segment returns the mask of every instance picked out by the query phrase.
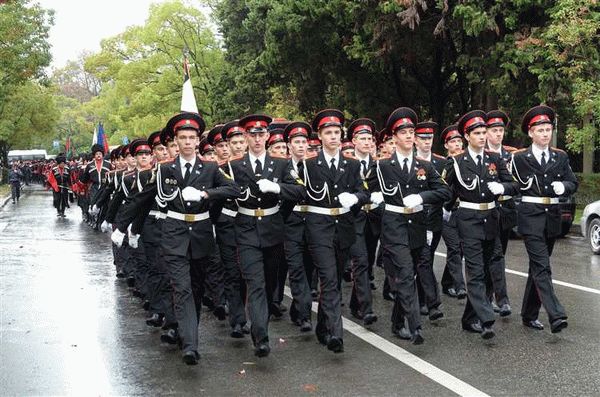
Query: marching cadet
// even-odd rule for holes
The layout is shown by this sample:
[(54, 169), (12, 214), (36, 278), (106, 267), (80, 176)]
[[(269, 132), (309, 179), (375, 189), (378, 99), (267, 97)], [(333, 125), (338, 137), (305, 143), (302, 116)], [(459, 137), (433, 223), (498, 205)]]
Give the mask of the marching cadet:
[[(289, 272), (289, 281), (292, 298), (292, 303), (290, 307), (290, 320), (299, 327), (301, 332), (308, 332), (312, 330), (311, 315), (312, 300), (308, 274), (312, 274), (312, 259), (308, 250), (305, 233), (304, 215), (306, 211), (306, 205), (304, 201), (284, 201), (282, 205), (282, 214), (284, 218), (284, 229), (285, 233), (284, 250)], [(307, 155), (308, 138), (312, 131), (310, 125), (304, 122), (292, 122), (285, 127), (284, 136), (290, 155), (291, 174), (294, 178), (299, 179), (303, 161)]]
[(280, 157), (287, 157), (287, 148), (285, 140), (283, 134), (283, 128), (278, 128), (270, 131), (270, 136), (267, 145), (268, 151), (271, 156)]
[[(490, 269), (491, 288), (488, 293), (493, 294), (496, 302), (492, 301), (493, 310), (503, 317), (508, 316), (512, 313), (507, 291), (505, 271), (505, 256), (509, 240), (513, 227), (517, 225), (517, 212), (515, 202), (511, 195), (500, 195), (497, 200), (499, 213), (500, 229), (497, 245), (494, 250), (494, 255)], [(516, 148), (502, 144), (506, 128), (510, 122), (508, 116), (503, 112), (499, 110), (493, 110), (487, 113), (487, 133), (486, 146), (488, 151), (496, 153), (509, 165), (511, 160), (512, 154)]]
[(229, 161), (230, 177), (241, 187), (241, 195), (238, 199), (238, 212), (235, 218), (235, 233), (240, 268), (247, 285), (247, 308), (251, 323), (251, 334), (255, 349), (255, 355), (259, 357), (269, 356), (270, 350), (268, 328), (269, 314), (279, 312), (279, 308), (273, 305), (273, 295), (277, 286), (278, 264), (281, 258), (284, 235), (283, 218), (279, 212), (279, 200), (298, 200), (302, 198), (304, 189), (291, 175), (287, 160), (270, 156), (266, 151), (265, 145), (269, 135), (267, 127), (272, 120), (268, 115), (248, 115), (238, 122), (243, 129), (249, 151), (243, 157)]
[[(107, 174), (112, 169), (109, 161), (104, 160), (104, 151), (103, 147), (95, 143), (90, 150), (94, 160), (88, 163), (84, 171), (80, 176), (80, 181), (85, 184), (89, 182), (91, 185), (89, 189), (89, 200), (93, 201), (101, 186), (107, 183)], [(92, 216), (91, 225), (97, 230), (99, 226), (96, 218)], [(88, 212), (89, 202), (88, 202), (84, 212)]]
[[(375, 204), (367, 203), (357, 212), (355, 220), (356, 239), (350, 250), (353, 287), (349, 306), (352, 314), (356, 318), (361, 319), (365, 325), (370, 325), (377, 321), (377, 316), (373, 313), (371, 287), (370, 282), (377, 244), (381, 230), (381, 209)], [(366, 190), (366, 180), (375, 170), (375, 161), (370, 153), (376, 128), (374, 121), (366, 118), (360, 118), (353, 121), (348, 128), (347, 137), (354, 149), (354, 157), (360, 164), (360, 178)]]
[(499, 195), (512, 195), (517, 192), (517, 188), (504, 162), (499, 155), (484, 150), (486, 139), (486, 113), (480, 110), (474, 110), (462, 116), (458, 124), (458, 129), (468, 142), (468, 147), (466, 151), (451, 158), (446, 169), (446, 181), (453, 188), (455, 196), (460, 200), (459, 207), (453, 215), (456, 219), (459, 235), (462, 241), (465, 260), (465, 271), (467, 283), (467, 302), (462, 319), (462, 328), (470, 332), (481, 333), (482, 338), (487, 339), (494, 337), (495, 333), (492, 327), (495, 321), (493, 309), (486, 293), (485, 279), (490, 267), (499, 226), (499, 216), (495, 201)]
[(356, 159), (344, 157), (340, 152), (344, 114), (337, 109), (326, 109), (318, 113), (313, 120), (312, 127), (322, 143), (322, 151), (317, 155), (303, 161), (303, 174), (306, 191), (307, 211), (305, 215), (305, 229), (308, 243), (320, 281), (320, 299), (317, 317), (316, 334), (319, 342), (335, 353), (343, 352), (343, 331), (341, 311), (341, 279), (344, 266), (349, 258), (350, 249), (356, 237), (352, 207), (357, 210), (369, 201), (369, 196), (365, 190), (360, 175), (360, 164)]
[(227, 129), (224, 127), (223, 129), (226, 135), (226, 139), (229, 145), (231, 156), (231, 158), (235, 158), (242, 157), (246, 153), (247, 149), (247, 142), (244, 136), (244, 132), (243, 128), (239, 124), (239, 120), (234, 120), (227, 124)]
[(342, 142), (341, 149), (342, 154), (347, 157), (353, 157), (355, 153), (355, 149), (354, 145), (352, 141), (348, 139), (347, 139)]
[[(401, 107), (392, 112), (387, 121), (386, 128), (393, 136), (397, 148), (389, 158), (378, 160), (375, 169), (368, 182), (371, 198), (374, 203), (385, 203), (382, 219), (381, 245), (383, 250), (383, 261), (386, 275), (395, 298), (392, 314), (392, 333), (404, 339), (411, 339), (414, 344), (422, 344), (424, 341), (419, 313), (419, 305), (415, 282), (415, 270), (418, 264), (427, 263), (430, 253), (426, 238), (426, 215), (423, 211), (423, 204), (437, 204), (449, 199), (451, 195), (449, 189), (430, 162), (415, 157), (413, 152), (414, 136), (414, 128), (418, 121), (416, 113), (411, 108)], [(419, 274), (425, 286), (432, 282), (432, 268), (430, 272), (423, 271)], [(443, 315), (436, 307), (430, 307), (430, 320), (436, 320)]]
[(571, 169), (567, 154), (560, 149), (549, 147), (552, 138), (555, 115), (554, 109), (541, 105), (532, 108), (523, 116), (522, 131), (528, 134), (532, 141), (531, 147), (513, 152), (512, 171), (519, 184), (522, 195), (521, 203), (518, 207), (518, 230), (523, 236), (525, 245), (529, 258), (529, 271), (521, 313), (523, 324), (528, 327), (539, 330), (543, 329), (543, 325), (538, 319), (540, 308), (542, 304), (548, 314), (552, 334), (557, 333), (568, 326), (567, 316), (554, 291), (552, 283), (550, 260), (555, 240), (561, 229), (561, 212), (558, 198), (576, 193), (578, 183)]
[[(443, 225), (442, 210), (443, 203), (437, 203), (433, 205), (424, 204), (424, 211), (426, 215), (427, 234), (427, 244), (430, 248), (430, 256), (419, 258), (425, 262), (417, 264), (417, 269), (421, 268), (430, 275), (426, 279), (431, 280), (432, 283), (423, 283), (419, 274), (417, 277), (417, 285), (421, 307), (420, 311), (422, 315), (428, 315), (431, 308), (435, 311), (433, 318), (440, 315), (435, 312), (441, 303), (437, 280), (433, 272), (433, 267), (435, 252), (441, 238)], [(415, 128), (415, 155), (420, 159), (426, 160), (431, 163), (441, 176), (446, 165), (446, 159), (442, 156), (432, 153), (433, 138), (437, 134), (438, 128), (438, 124), (431, 121), (427, 121), (418, 123)]]
[(57, 216), (62, 217), (66, 217), (64, 208), (69, 207), (68, 202), (68, 196), (71, 183), (70, 172), (70, 168), (66, 164), (66, 160), (65, 155), (61, 154), (56, 157), (57, 165), (51, 169), (52, 176), (51, 177), (55, 183), (53, 187), (53, 204), (57, 211)]
[(166, 147), (168, 155), (168, 158), (172, 160), (176, 158), (179, 154), (179, 146), (170, 133), (169, 134), (165, 127), (160, 133), (160, 141), (162, 145)]
[[(239, 197), (239, 188), (220, 172), (216, 163), (203, 161), (195, 155), (195, 148), (205, 127), (203, 119), (196, 113), (183, 112), (171, 118), (167, 124), (165, 134), (171, 135), (179, 148), (179, 155), (173, 161), (161, 164), (157, 167), (156, 172), (144, 190), (153, 193), (141, 195), (146, 200), (153, 200), (155, 195), (166, 204), (167, 212), (162, 222), (162, 236), (161, 247), (173, 289), (175, 312), (183, 354), (183, 361), (189, 365), (196, 365), (199, 359), (198, 348), (198, 327), (205, 272), (216, 248), (208, 210), (210, 201)], [(125, 235), (123, 230), (117, 229), (113, 234), (113, 241), (122, 241)]]
[[(461, 300), (467, 297), (462, 269), (462, 249), (457, 227), (456, 222), (456, 218), (451, 215), (458, 208), (458, 204), (457, 200), (451, 200), (443, 205), (443, 222), (442, 235), (446, 248), (446, 262), (441, 280), (442, 292), (449, 296)], [(463, 140), (462, 136), (458, 131), (458, 126), (454, 124), (447, 127), (442, 131), (441, 136), (448, 158), (462, 153), (463, 149)]]
[(216, 155), (214, 147), (205, 139), (200, 140), (199, 149), (199, 153), (203, 160), (208, 161), (215, 161), (216, 163)]
[[(230, 337), (235, 338), (243, 338), (249, 331), (244, 304), (245, 292), (246, 290), (237, 258), (237, 247), (235, 241), (235, 226), (234, 222), (237, 215), (237, 203), (232, 199), (228, 199), (221, 202), (214, 203), (211, 208), (211, 217), (215, 225), (216, 240), (223, 271), (223, 286), (229, 309)], [(209, 131), (207, 139), (216, 149), (217, 159), (220, 165), (220, 169), (229, 177), (231, 177), (229, 168), (230, 150), (227, 140), (228, 132), (230, 137), (236, 136), (239, 128), (238, 121), (235, 120), (224, 125), (218, 125)]]

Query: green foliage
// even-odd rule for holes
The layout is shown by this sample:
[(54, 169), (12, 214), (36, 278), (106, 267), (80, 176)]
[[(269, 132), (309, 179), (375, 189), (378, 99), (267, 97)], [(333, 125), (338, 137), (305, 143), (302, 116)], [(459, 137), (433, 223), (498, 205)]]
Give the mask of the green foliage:
[(579, 184), (578, 189), (575, 195), (575, 199), (577, 207), (582, 209), (588, 204), (592, 202), (596, 201), (600, 199), (600, 174), (589, 174), (577, 173), (576, 176), (578, 180)]

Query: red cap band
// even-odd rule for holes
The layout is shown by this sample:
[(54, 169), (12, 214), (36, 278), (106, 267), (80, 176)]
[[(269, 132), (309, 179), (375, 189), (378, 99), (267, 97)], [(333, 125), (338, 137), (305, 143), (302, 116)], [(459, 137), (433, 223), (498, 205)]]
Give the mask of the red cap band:
[(466, 132), (468, 128), (472, 126), (477, 123), (481, 123), (485, 124), (483, 118), (479, 117), (474, 117), (466, 122), (463, 129), (463, 132)]
[(291, 138), (300, 135), (304, 136), (308, 136), (308, 130), (302, 127), (296, 127), (289, 132), (288, 137)]
[(489, 125), (497, 123), (502, 123), (504, 126), (504, 120), (501, 118), (492, 118), (487, 121), (487, 125)]
[(434, 133), (434, 129), (432, 128), (419, 128), (415, 130), (416, 135), (417, 134), (432, 134)]
[(444, 141), (447, 142), (455, 138), (461, 138), (461, 136), (457, 130), (450, 130), (446, 135)]
[(271, 136), (268, 141), (269, 145), (276, 144), (274, 143), (284, 142), (284, 138), (283, 135), (279, 134), (275, 134)]
[(254, 121), (249, 121), (244, 125), (244, 129), (257, 128), (267, 128), (268, 124), (266, 121), (262, 120), (252, 120)]
[(237, 126), (235, 126), (231, 128), (226, 132), (227, 137), (229, 137), (233, 135), (237, 132), (238, 133), (242, 133), (246, 131), (241, 127)]
[(406, 124), (406, 127), (410, 126), (414, 126), (412, 119), (408, 118), (401, 118), (395, 122), (391, 130), (394, 131), (400, 127)]
[(151, 151), (151, 149), (149, 145), (140, 145), (136, 147), (136, 149), (135, 153), (137, 154), (142, 151), (152, 152)]
[(371, 126), (367, 125), (360, 125), (355, 128), (354, 129), (354, 134), (361, 133), (372, 133), (372, 129)]
[(529, 121), (528, 126), (529, 127), (536, 123), (545, 122), (549, 123), (551, 122), (549, 117), (547, 115), (543, 114), (535, 116)]
[(338, 118), (334, 116), (328, 116), (321, 119), (318, 124), (318, 128), (325, 124), (331, 124), (336, 123), (341, 125), (341, 120)]
[(191, 119), (183, 119), (179, 121), (173, 126), (173, 131), (177, 131), (180, 127), (184, 126), (188, 126), (188, 125), (197, 130), (201, 129), (199, 125), (195, 120)]
[(161, 144), (160, 138), (160, 134), (158, 134), (158, 135), (154, 137), (153, 141), (151, 142), (153, 146), (155, 146), (159, 144)]

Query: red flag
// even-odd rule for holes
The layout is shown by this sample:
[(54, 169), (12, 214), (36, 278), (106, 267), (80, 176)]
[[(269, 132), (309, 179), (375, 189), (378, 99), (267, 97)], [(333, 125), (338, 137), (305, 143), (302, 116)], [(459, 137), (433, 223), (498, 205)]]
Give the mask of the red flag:
[(49, 173), (48, 171), (47, 178), (48, 182), (54, 191), (58, 193), (59, 189), (57, 181), (52, 171), (50, 171)]

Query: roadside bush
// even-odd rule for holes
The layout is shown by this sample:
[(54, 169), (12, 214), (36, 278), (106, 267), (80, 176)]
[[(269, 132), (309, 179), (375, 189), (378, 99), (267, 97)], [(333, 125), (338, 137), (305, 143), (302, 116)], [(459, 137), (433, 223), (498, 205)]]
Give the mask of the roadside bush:
[(578, 192), (575, 195), (575, 200), (578, 208), (582, 209), (588, 204), (592, 202), (600, 199), (600, 174), (596, 173), (590, 174), (576, 173), (576, 176), (579, 182)]

